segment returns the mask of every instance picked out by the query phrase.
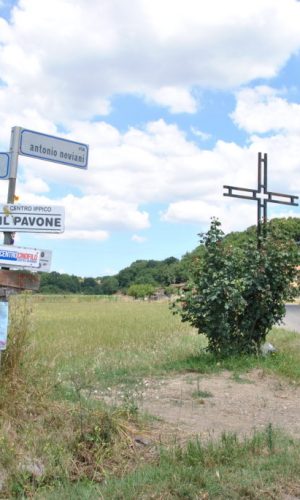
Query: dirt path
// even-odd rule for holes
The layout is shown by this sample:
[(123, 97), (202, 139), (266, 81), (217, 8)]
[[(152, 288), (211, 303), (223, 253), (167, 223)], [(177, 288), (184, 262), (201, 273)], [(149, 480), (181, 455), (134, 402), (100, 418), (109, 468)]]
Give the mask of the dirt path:
[[(140, 392), (132, 395), (132, 400), (136, 400), (139, 409), (162, 419), (166, 424), (170, 424), (176, 436), (187, 438), (198, 434), (202, 439), (217, 437), (224, 431), (236, 433), (241, 436), (250, 434), (254, 429), (259, 430), (264, 428), (270, 423), (275, 427), (279, 427), (295, 437), (300, 439), (300, 387), (286, 382), (274, 377), (265, 375), (262, 370), (257, 369), (234, 379), (231, 372), (224, 371), (220, 374), (208, 375), (191, 374), (177, 375), (162, 379), (146, 379)], [(110, 394), (109, 401), (113, 398), (115, 403), (123, 395), (119, 388), (114, 394)]]
[(140, 408), (176, 426), (178, 431), (188, 435), (196, 434), (203, 438), (219, 436), (223, 431), (234, 432), (240, 435), (249, 435), (253, 429), (261, 430), (270, 423), (275, 427), (280, 427), (295, 437), (300, 439), (300, 388), (287, 383), (274, 377), (265, 376), (262, 370), (255, 370), (237, 379), (232, 379), (232, 373), (228, 372), (211, 376), (195, 374), (179, 375), (158, 381), (154, 385), (150, 384), (148, 389), (144, 393)]

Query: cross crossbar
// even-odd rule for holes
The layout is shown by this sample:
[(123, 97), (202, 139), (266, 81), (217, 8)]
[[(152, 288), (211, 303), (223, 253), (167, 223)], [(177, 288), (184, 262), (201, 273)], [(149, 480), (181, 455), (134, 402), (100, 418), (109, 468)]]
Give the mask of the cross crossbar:
[[(244, 199), (257, 200), (261, 198), (257, 195), (261, 194), (258, 190), (254, 189), (243, 188), (239, 187), (224, 185), (223, 188), (228, 190), (227, 194), (225, 191), (224, 196)], [(298, 202), (294, 201), (300, 197), (293, 195), (289, 195), (281, 193), (270, 192), (262, 193), (266, 198), (267, 202), (282, 204), (296, 206), (298, 206)], [(237, 194), (232, 191), (236, 190), (235, 191), (252, 193), (251, 196)], [(290, 201), (277, 200), (273, 198), (274, 196), (287, 199)]]

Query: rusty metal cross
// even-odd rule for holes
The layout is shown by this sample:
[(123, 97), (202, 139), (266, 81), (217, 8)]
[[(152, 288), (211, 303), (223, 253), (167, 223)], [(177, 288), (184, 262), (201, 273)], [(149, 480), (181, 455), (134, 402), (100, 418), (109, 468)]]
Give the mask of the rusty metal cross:
[[(260, 237), (266, 237), (267, 210), (267, 203), (273, 203), (287, 205), (298, 206), (296, 200), (300, 197), (292, 195), (279, 193), (268, 191), (267, 184), (268, 180), (267, 167), (267, 154), (258, 153), (258, 180), (257, 189), (251, 189), (225, 185), (223, 186), (227, 191), (222, 195), (236, 198), (247, 199), (257, 201), (257, 229), (258, 241), (260, 241)], [(244, 193), (246, 194), (239, 194)]]

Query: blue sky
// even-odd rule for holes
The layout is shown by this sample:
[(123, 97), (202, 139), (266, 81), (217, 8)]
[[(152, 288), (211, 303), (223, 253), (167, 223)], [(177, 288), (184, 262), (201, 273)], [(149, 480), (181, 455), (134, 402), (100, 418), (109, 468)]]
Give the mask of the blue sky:
[[(17, 193), (20, 203), (65, 206), (65, 233), (56, 235), (17, 234), (16, 245), (48, 249), (53, 251), (52, 270), (83, 276), (98, 276), (113, 274), (138, 259), (163, 259), (172, 255), (179, 257), (197, 245), (198, 233), (207, 230), (212, 216), (220, 217), (224, 231), (241, 230), (256, 222), (256, 203), (224, 198), (222, 186), (226, 184), (256, 187), (257, 152), (269, 153), (269, 190), (300, 195), (300, 3), (296, 0), (184, 0), (18, 0), (0, 0), (0, 151), (8, 152), (11, 128), (15, 126), (89, 144), (90, 150), (88, 171), (20, 156), (17, 181)], [(269, 216), (299, 216), (299, 208), (269, 207)], [(6, 202), (8, 181), (0, 180), (1, 201)]]

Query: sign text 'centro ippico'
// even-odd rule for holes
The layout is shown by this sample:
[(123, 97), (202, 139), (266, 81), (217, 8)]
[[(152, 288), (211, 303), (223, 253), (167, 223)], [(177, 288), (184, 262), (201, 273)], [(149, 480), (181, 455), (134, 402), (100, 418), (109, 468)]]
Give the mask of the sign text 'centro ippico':
[(63, 206), (46, 206), (32, 205), (10, 204), (3, 205), (0, 205), (0, 231), (21, 232), (59, 233), (64, 232), (64, 215), (65, 211)]
[(87, 169), (88, 163), (88, 145), (49, 135), (25, 129), (21, 129), (20, 134), (19, 154), (57, 163), (60, 163), (83, 169)]

